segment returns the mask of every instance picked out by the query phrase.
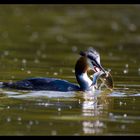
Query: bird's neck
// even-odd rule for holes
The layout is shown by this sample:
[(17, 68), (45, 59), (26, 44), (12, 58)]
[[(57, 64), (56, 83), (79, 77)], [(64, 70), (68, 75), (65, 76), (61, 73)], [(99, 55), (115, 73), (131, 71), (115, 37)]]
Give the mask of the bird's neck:
[(75, 73), (78, 84), (79, 83), (81, 90), (89, 90), (90, 87), (92, 83), (91, 79), (88, 77), (87, 72), (89, 68), (88, 64), (87, 63), (87, 58), (85, 57), (80, 57), (77, 61), (76, 65), (75, 66)]

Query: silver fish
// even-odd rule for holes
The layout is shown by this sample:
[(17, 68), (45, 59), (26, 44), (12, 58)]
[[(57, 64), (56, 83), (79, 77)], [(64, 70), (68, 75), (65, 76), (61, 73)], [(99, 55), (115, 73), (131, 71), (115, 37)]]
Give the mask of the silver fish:
[[(100, 89), (104, 86), (107, 86), (105, 87), (111, 90), (113, 89), (114, 85), (113, 79), (111, 73), (107, 71), (103, 72), (104, 71), (101, 71), (94, 73), (93, 77), (93, 81), (92, 85), (95, 85), (96, 88)], [(98, 84), (98, 80), (100, 79), (101, 80), (101, 84)]]

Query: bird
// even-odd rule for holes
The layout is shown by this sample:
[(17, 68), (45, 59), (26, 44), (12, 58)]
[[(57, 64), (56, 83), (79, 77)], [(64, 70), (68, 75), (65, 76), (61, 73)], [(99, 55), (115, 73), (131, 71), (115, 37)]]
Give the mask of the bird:
[[(1, 88), (6, 88), (22, 90), (32, 90), (39, 91), (41, 90), (56, 91), (66, 92), (71, 91), (86, 91), (95, 90), (95, 85), (96, 81), (101, 74), (106, 73), (105, 69), (101, 66), (100, 59), (100, 54), (93, 48), (89, 48), (85, 51), (82, 51), (79, 53), (80, 55), (75, 65), (75, 76), (78, 83), (79, 84), (72, 83), (66, 80), (54, 78), (41, 77), (37, 77), (29, 78), (19, 81), (13, 82), (1, 82)], [(91, 70), (98, 74), (94, 77), (93, 76), (94, 82), (92, 81), (88, 75), (88, 71)]]

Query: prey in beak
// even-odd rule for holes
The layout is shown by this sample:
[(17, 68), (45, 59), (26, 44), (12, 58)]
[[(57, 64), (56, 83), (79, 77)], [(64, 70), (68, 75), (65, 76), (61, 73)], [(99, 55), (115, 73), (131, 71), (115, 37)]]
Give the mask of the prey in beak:
[[(93, 82), (91, 86), (95, 86), (96, 89), (100, 89), (100, 91), (102, 87), (105, 86), (106, 88), (111, 90), (112, 91), (114, 86), (113, 79), (109, 71), (105, 71), (105, 74), (103, 71), (99, 71), (95, 73), (94, 72), (92, 79), (93, 77)], [(99, 78), (101, 81), (101, 82), (99, 85), (98, 82)]]

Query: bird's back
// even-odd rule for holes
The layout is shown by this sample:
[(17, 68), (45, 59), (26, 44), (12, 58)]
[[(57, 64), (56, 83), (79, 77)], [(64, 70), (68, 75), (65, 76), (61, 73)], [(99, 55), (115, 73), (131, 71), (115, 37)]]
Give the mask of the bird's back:
[(62, 91), (66, 92), (67, 91), (76, 91), (80, 90), (79, 86), (78, 86), (75, 84), (73, 84), (65, 80), (58, 79), (52, 78), (28, 78), (30, 79), (26, 79), (21, 81), (10, 83), (3, 83), (4, 87), (9, 88), (17, 89), (26, 90), (43, 90), (58, 91)]

